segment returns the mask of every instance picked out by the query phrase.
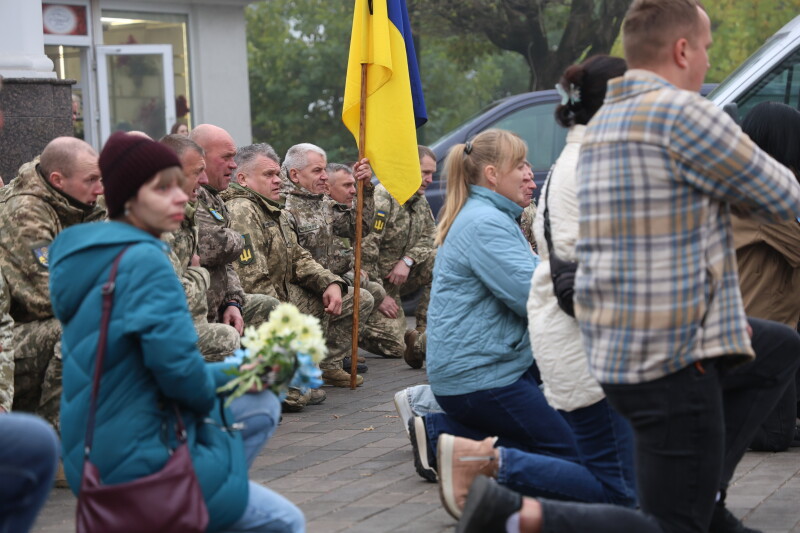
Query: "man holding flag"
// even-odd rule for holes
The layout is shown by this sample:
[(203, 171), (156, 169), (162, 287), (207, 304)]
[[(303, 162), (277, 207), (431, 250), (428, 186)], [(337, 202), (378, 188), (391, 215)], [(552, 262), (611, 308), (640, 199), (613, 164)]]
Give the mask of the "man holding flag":
[[(360, 159), (367, 156), (378, 179), (389, 194), (402, 205), (418, 191), (421, 185), (419, 160), (417, 150), (416, 128), (427, 122), (427, 117), (405, 0), (356, 0), (342, 116), (343, 122), (358, 141)], [(363, 184), (359, 183), (357, 214), (359, 221), (354, 245), (355, 259), (354, 276), (360, 277), (361, 259), (361, 241), (360, 222), (363, 198)], [(353, 337), (357, 339), (357, 328), (354, 323)]]

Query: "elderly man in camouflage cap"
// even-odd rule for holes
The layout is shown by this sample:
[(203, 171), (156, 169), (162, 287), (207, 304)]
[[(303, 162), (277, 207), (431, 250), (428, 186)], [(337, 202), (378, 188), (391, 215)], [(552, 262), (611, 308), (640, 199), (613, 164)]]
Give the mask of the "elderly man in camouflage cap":
[[(351, 239), (355, 237), (356, 213), (352, 208), (338, 204), (326, 196), (327, 188), (326, 153), (320, 147), (307, 143), (294, 145), (288, 150), (282, 166), (283, 181), (283, 191), (286, 197), (285, 209), (290, 227), (294, 230), (300, 245), (310, 252), (315, 261), (327, 269), (335, 257), (335, 241), (340, 237)], [(347, 320), (331, 321), (327, 331), (330, 349), (328, 357), (320, 364), (325, 382), (337, 386), (348, 386), (350, 376), (342, 367), (342, 361), (352, 350), (352, 320)], [(366, 289), (348, 287), (342, 295), (343, 315), (352, 316), (354, 290), (360, 290), (359, 329), (364, 331), (373, 306), (373, 298)], [(356, 164), (355, 178), (364, 181), (364, 209), (362, 230), (365, 234), (369, 231), (373, 208), (373, 187), (369, 180), (372, 174), (366, 159)]]
[[(436, 168), (435, 154), (427, 147), (419, 146), (420, 165), (422, 174), (422, 183), (416, 194), (402, 206), (394, 199), (382, 185), (377, 186), (375, 193), (375, 213), (372, 233), (364, 240), (363, 259), (364, 267), (372, 280), (382, 284), (388, 295), (377, 308), (380, 313), (378, 325), (370, 324), (365, 334), (365, 339), (379, 339), (382, 344), (395, 343), (394, 339), (404, 332), (404, 354), (406, 362), (413, 368), (421, 368), (424, 360), (425, 346), (425, 330), (435, 254), (434, 242), (435, 220), (424, 193), (431, 181)], [(415, 313), (416, 329), (406, 331), (406, 319), (401, 303), (401, 296), (413, 293), (422, 289), (422, 293)], [(391, 336), (386, 336), (384, 331), (392, 331)]]
[(196, 220), (197, 198), (199, 187), (208, 183), (205, 167), (204, 150), (185, 135), (173, 134), (163, 138), (159, 141), (175, 151), (180, 161), (185, 178), (183, 189), (189, 198), (185, 208), (185, 217), (179, 229), (171, 233), (163, 233), (162, 238), (170, 247), (170, 260), (184, 288), (188, 304), (198, 336), (198, 348), (208, 362), (220, 361), (240, 347), (240, 336), (235, 328), (227, 324), (208, 322), (208, 311), (206, 294), (210, 284), (210, 277), (208, 271), (200, 265), (198, 250), (199, 230)]
[(39, 157), (21, 167), (17, 176), (0, 194), (0, 266), (7, 281), (11, 300), (10, 313), (15, 322), (14, 330), (15, 350), (14, 410), (37, 412), (58, 430), (61, 383), (60, 323), (53, 315), (49, 293), (48, 248), (53, 239), (64, 229), (75, 224), (103, 219), (106, 212), (95, 204), (103, 190), (96, 151), (84, 141), (70, 137), (59, 137), (50, 142)]
[(245, 294), (233, 264), (244, 253), (246, 244), (241, 234), (232, 229), (228, 212), (219, 194), (229, 186), (236, 164), (234, 160), (236, 146), (228, 131), (213, 125), (203, 123), (192, 130), (190, 138), (204, 149), (208, 183), (199, 188), (196, 215), (199, 228), (199, 240), (198, 247), (201, 265), (207, 269), (210, 275), (210, 284), (207, 293), (208, 323), (220, 322), (231, 325), (242, 335), (244, 325), (257, 325), (267, 320), (270, 312), (279, 302), (273, 297), (262, 294)]

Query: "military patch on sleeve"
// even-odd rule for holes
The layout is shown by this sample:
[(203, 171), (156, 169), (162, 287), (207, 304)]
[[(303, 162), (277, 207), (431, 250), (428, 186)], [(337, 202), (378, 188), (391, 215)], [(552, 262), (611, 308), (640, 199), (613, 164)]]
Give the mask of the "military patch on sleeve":
[(35, 245), (32, 249), (33, 254), (36, 261), (41, 267), (45, 269), (49, 269), (49, 257), (48, 253), (49, 249), (49, 243), (45, 244), (41, 244)]
[(312, 222), (307, 224), (299, 225), (297, 229), (297, 233), (300, 234), (310, 233), (316, 231), (320, 228), (320, 225)]
[(212, 207), (208, 207), (208, 210), (214, 219), (221, 222), (225, 220), (222, 214)]
[(374, 231), (379, 233), (383, 231), (385, 227), (386, 219), (386, 212), (380, 210), (375, 213), (374, 220), (374, 225), (373, 227)]
[(251, 264), (254, 260), (254, 250), (252, 244), (251, 238), (249, 234), (244, 234), (243, 236), (245, 243), (241, 254), (239, 258), (239, 265), (247, 265)]

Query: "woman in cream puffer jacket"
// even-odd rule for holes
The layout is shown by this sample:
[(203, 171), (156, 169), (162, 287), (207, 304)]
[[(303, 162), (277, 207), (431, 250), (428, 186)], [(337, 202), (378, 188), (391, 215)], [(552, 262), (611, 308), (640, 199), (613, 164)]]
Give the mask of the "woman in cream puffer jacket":
[(633, 453), (633, 435), (628, 422), (611, 408), (599, 384), (590, 373), (577, 321), (560, 309), (554, 291), (549, 260), (549, 249), (544, 234), (544, 213), (548, 205), (552, 243), (555, 254), (563, 261), (576, 261), (575, 246), (579, 231), (579, 212), (577, 194), (577, 175), (581, 143), (588, 122), (602, 104), (608, 79), (624, 74), (626, 66), (622, 59), (605, 56), (595, 56), (578, 65), (573, 65), (566, 70), (557, 86), (563, 102), (556, 108), (556, 121), (569, 129), (566, 146), (556, 162), (541, 194), (533, 229), (542, 262), (533, 274), (527, 307), (529, 334), (534, 355), (544, 386), (544, 394), (549, 404), (560, 411), (573, 430), (577, 448), (583, 464), (619, 504), (635, 505)]

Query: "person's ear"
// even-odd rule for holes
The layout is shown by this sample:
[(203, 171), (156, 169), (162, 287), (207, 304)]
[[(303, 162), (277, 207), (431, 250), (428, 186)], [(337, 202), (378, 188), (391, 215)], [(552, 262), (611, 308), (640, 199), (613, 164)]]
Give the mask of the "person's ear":
[(492, 165), (487, 165), (483, 170), (484, 177), (492, 189), (496, 188), (498, 179), (496, 166)]
[(236, 175), (236, 182), (241, 186), (246, 188), (247, 186), (247, 179), (246, 175), (242, 172), (238, 172)]
[(686, 38), (682, 38), (677, 40), (673, 46), (673, 60), (678, 67), (685, 70), (688, 66), (688, 59), (687, 54), (689, 46), (689, 42)]
[(298, 175), (299, 173), (297, 169), (289, 169), (289, 177), (291, 181), (295, 183), (299, 183), (299, 179)]
[(57, 171), (53, 171), (55, 172), (51, 172), (48, 178), (49, 183), (55, 188), (62, 191), (64, 187), (63, 183), (66, 178), (64, 175)]

